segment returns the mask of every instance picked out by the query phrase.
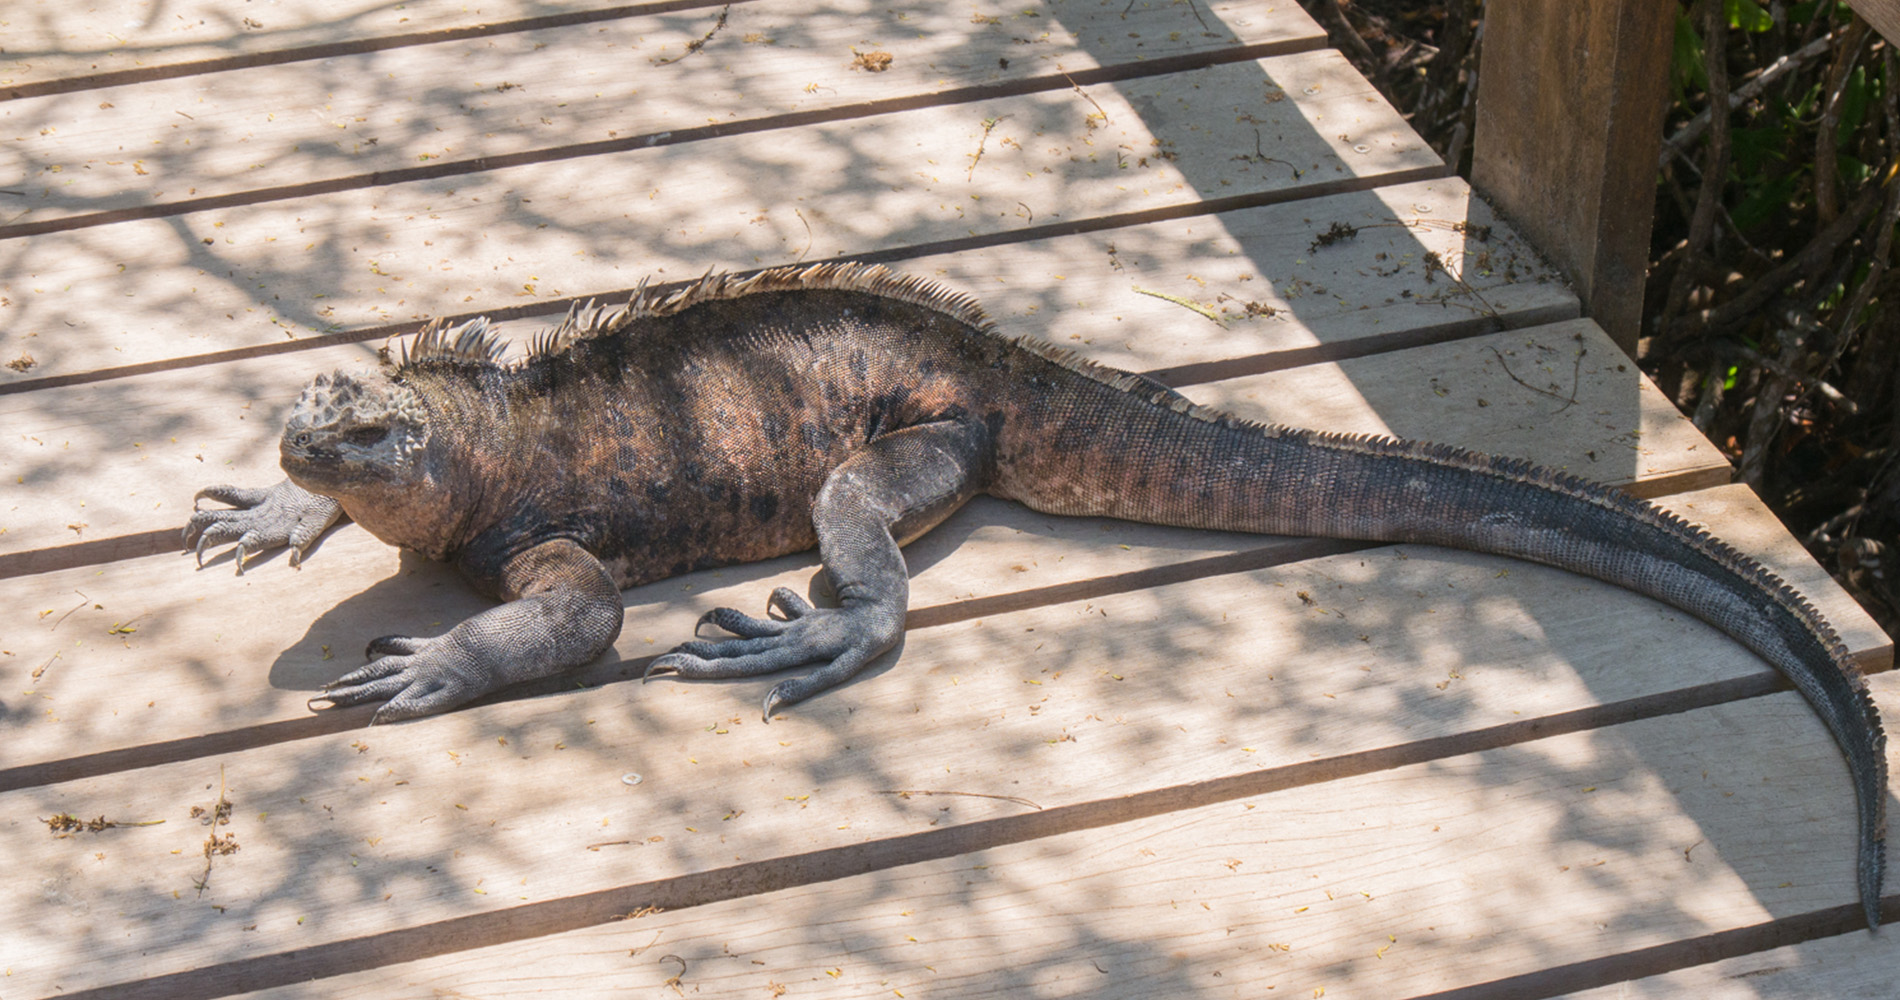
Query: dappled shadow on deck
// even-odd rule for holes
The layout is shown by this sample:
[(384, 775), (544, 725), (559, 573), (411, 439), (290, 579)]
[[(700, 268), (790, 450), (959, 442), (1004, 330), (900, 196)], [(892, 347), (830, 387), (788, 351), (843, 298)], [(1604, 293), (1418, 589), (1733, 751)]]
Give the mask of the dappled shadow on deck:
[[(1746, 856), (1753, 837), (1796, 840), (1790, 830), (1826, 830), (1810, 848), (1827, 856), (1852, 856), (1844, 811), (1823, 821), (1775, 817), (1771, 788), (1723, 789), (1720, 747), (1703, 747), (1710, 776), (1629, 750), (1619, 729), (1578, 736), (1581, 759), (1547, 756), (1536, 743), (1478, 757), (1431, 757), (1410, 767), (1438, 774), (1435, 789), (1482, 813), (1444, 814), (1386, 791), (1378, 776), (1344, 779), (1370, 832), (1323, 859), (1277, 847), (1339, 808), (1309, 786), (1336, 777), (1330, 757), (1509, 725), (1525, 716), (1637, 699), (1705, 679), (1745, 677), (1759, 666), (1725, 640), (1664, 643), (1678, 618), (1643, 600), (1513, 564), (1413, 548), (1372, 552), (919, 630), (857, 683), (761, 725), (754, 706), (770, 682), (623, 684), (639, 657), (615, 658), (587, 669), (588, 690), (507, 701), (412, 725), (318, 738), (21, 793), (40, 811), (168, 819), (164, 827), (116, 830), (102, 844), (110, 858), (148, 856), (149, 883), (119, 879), (76, 848), (70, 864), (42, 877), (42, 898), (70, 919), (44, 929), (93, 950), (184, 949), (202, 966), (239, 962), (292, 946), (302, 963), (234, 972), (252, 984), (597, 924), (663, 900), (675, 912), (590, 931), (585, 943), (630, 971), (601, 971), (611, 985), (681, 982), (764, 990), (771, 982), (815, 982), (829, 993), (925, 989), (938, 974), (998, 996), (1087, 993), (1105, 978), (1153, 996), (1228, 995), (1240, 984), (1172, 949), (1230, 933), (1236, 954), (1284, 942), (1290, 949), (1283, 978), (1257, 964), (1245, 985), (1310, 991), (1367, 963), (1392, 963), (1405, 989), (1435, 989), (1456, 983), (1470, 944), (1455, 928), (1502, 928), (1484, 946), (1523, 967), (1575, 959), (1563, 928), (1521, 920), (1550, 882), (1533, 870), (1684, 851), (1684, 836), (1704, 816), (1730, 816), (1724, 791), (1760, 796), (1758, 823), (1699, 823), (1712, 853)], [(416, 182), (306, 221), (334, 235), (260, 264), (221, 260), (196, 220), (166, 220), (154, 272), (95, 290), (148, 295), (150, 313), (201, 313), (200, 292), (163, 286), (201, 272), (290, 327), (319, 330), (337, 320), (315, 301), (252, 295), (252, 284), (348, 288), (370, 270), (353, 239), (378, 239), (362, 208), (475, 194), (506, 207), (475, 226), (454, 214), (426, 232), (463, 271), (490, 267), (465, 294), (399, 302), (390, 317), (509, 304), (550, 229), (599, 263), (561, 293), (621, 292), (645, 273), (644, 260), (662, 255), (736, 269), (828, 252), (832, 243), (907, 247), (940, 239), (942, 218), (892, 210), (884, 194), (906, 180), (879, 171), (890, 133), (841, 127), (819, 157), (781, 154), (767, 138), (723, 146), (721, 223), (644, 216), (636, 204), (611, 226), (562, 208), (601, 200), (587, 167), (541, 169), (534, 193), (506, 174)], [(1347, 222), (1389, 259), (1363, 260), (1351, 245), (1234, 260), (1162, 291), (1226, 310), (1271, 299), (1291, 336), (1272, 344), (1274, 327), (1231, 315), (1226, 328), (1182, 308), (1180, 333), (1142, 330), (1124, 336), (1183, 336), (1222, 360), (1223, 338), (1249, 339), (1246, 357), (1312, 348), (1363, 306), (1456, 310), (1482, 318), (1482, 304), (1346, 302), (1326, 293), (1319, 267), (1410, 269), (1422, 281), (1424, 245), (1404, 246), (1427, 213), (1364, 193), (1305, 238)], [(246, 685), (297, 696), (353, 663), (360, 640), (384, 630), (430, 632), (479, 605), (441, 568), (394, 561), (391, 575), (339, 601), (271, 662), (232, 663), (211, 649), (183, 671), (228, 692)], [(1326, 169), (1269, 143), (1301, 148), (1330, 126), (1288, 119), (1265, 134), (1222, 111), (1221, 131), (1169, 137), (1171, 162), (1203, 200), (1225, 197), (1236, 175)], [(1056, 276), (1018, 275), (997, 297), (1007, 317), (1069, 309), (1083, 284), (1137, 306), (1120, 270), (1138, 255), (1161, 265), (1182, 252), (1136, 229), (1102, 231)], [(1163, 814), (1245, 791), (1244, 776), (1259, 769), (1291, 768), (1284, 791), (1154, 820), (1005, 848), (982, 843), (993, 832), (1050, 833), (1129, 817), (1094, 811), (1042, 829), (1012, 817), (1174, 787), (1200, 790), (1153, 801)], [(204, 424), (131, 381), (31, 400), (50, 426), (131, 411), (153, 440)], [(1601, 911), (1638, 934), (1680, 935), (1706, 917), (1688, 902), (1659, 897), (1645, 885), (1653, 871), (1596, 866), (1588, 884), (1603, 900), (1648, 899), (1645, 911)], [(1026, 101), (995, 137), (991, 166), (1007, 169), (1002, 137), (1097, 135), (1077, 94), (1061, 92)], [(203, 833), (186, 814), (209, 802), (220, 768), (245, 851), (215, 860), (209, 890), (195, 895)], [(1622, 814), (1573, 790), (1662, 782), (1688, 818)], [(1237, 108), (1311, 84), (1224, 66), (1218, 95)], [(1365, 940), (1302, 938), (1298, 914), (1358, 906)], [(1419, 873), (1415, 829), (1458, 822), (1459, 861)], [(292, 365), (259, 366), (253, 383), (227, 386), (272, 411), (301, 378)], [(1519, 420), (1551, 417), (1563, 405), (1564, 381), (1586, 363), (1540, 356), (1555, 391), (1518, 408)], [(1491, 851), (1497, 826), (1530, 823), (1548, 855), (1500, 859)], [(1439, 935), (1408, 936), (1402, 949), (1382, 953), (1381, 921), (1443, 913)], [(643, 170), (703, 183), (694, 146), (658, 150)], [(915, 112), (981, 138), (984, 105)], [(1473, 234), (1445, 277), (1473, 279), (1493, 247)], [(70, 459), (50, 457), (22, 472), (38, 491), (74, 474)], [(1185, 882), (1152, 843), (1206, 860), (1207, 879)], [(917, 857), (980, 850), (952, 868), (884, 868)], [(826, 892), (793, 888), (731, 904), (719, 900), (864, 872)], [(912, 550), (923, 573), (967, 525)], [(278, 559), (255, 578), (274, 588), (306, 590)], [(46, 329), (83, 321), (83, 309), (54, 305), (35, 318)], [(1211, 216), (1194, 223), (1211, 249), (1238, 235)], [(266, 451), (265, 413), (228, 446)], [(827, 177), (823, 191), (772, 184), (792, 169)], [(734, 572), (723, 583), (786, 572), (810, 573), (794, 561)], [(1602, 478), (1638, 472), (1638, 452), (1607, 456)], [(1799, 893), (1760, 901), (1770, 916), (1804, 911)], [(832, 853), (861, 828), (891, 842)], [(35, 267), (26, 240), (12, 247), (11, 273)], [(252, 209), (259, 234), (293, 208)], [(1030, 944), (1055, 957), (985, 961)], [(336, 536), (305, 573), (346, 553)], [(677, 31), (696, 35), (705, 15), (677, 15)], [(1116, 86), (1142, 108), (1144, 82)], [(447, 85), (424, 103), (465, 100)], [(1598, 594), (1539, 605), (1532, 595)], [(167, 702), (167, 711), (202, 713), (200, 705)], [(1772, 872), (1749, 872), (1751, 884), (1774, 885)], [(1606, 421), (1632, 419), (1614, 399)]]

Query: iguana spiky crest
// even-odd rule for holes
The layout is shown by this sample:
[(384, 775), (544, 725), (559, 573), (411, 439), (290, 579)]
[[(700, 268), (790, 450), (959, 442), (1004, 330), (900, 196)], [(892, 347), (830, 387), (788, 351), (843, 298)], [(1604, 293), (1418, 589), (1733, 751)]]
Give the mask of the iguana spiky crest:
[[(477, 317), (451, 327), (439, 319), (430, 322), (404, 351), (397, 372), (436, 358), (513, 370), (569, 349), (577, 343), (623, 333), (638, 320), (668, 317), (699, 304), (773, 292), (826, 290), (858, 292), (923, 306), (985, 332), (993, 331), (992, 323), (973, 298), (924, 279), (895, 273), (882, 266), (846, 262), (773, 268), (742, 277), (709, 273), (673, 291), (651, 290), (644, 278), (622, 306), (609, 309), (592, 300), (574, 302), (558, 324), (534, 335), (525, 355), (504, 366), (498, 361), (506, 349), (487, 317)], [(1023, 345), (1036, 353), (1069, 366), (1105, 382), (1122, 373), (1106, 372), (1054, 346), (1026, 340)]]

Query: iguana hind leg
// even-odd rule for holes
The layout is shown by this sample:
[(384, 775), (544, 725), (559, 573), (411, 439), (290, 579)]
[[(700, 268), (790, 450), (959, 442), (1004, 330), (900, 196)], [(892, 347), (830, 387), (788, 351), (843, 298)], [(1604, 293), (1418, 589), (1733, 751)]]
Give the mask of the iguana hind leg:
[(337, 707), (388, 699), (371, 721), (380, 724), (444, 711), (503, 687), (559, 673), (593, 660), (609, 647), (621, 630), (624, 612), (618, 589), (599, 560), (571, 540), (559, 539), (538, 545), (514, 557), (504, 570), (502, 596), (508, 602), (468, 619), (442, 636), (426, 639), (389, 635), (370, 642), (367, 653), (380, 658), (328, 685), (312, 703), (326, 702)]
[(752, 677), (808, 663), (821, 664), (809, 674), (779, 683), (765, 696), (763, 710), (768, 719), (775, 710), (847, 681), (900, 639), (908, 604), (908, 575), (899, 546), (930, 529), (982, 489), (987, 477), (990, 438), (980, 423), (948, 420), (906, 428), (877, 438), (831, 472), (814, 505), (813, 515), (822, 561), (840, 605), (819, 609), (781, 587), (771, 598), (785, 619), (755, 618), (729, 608), (717, 609), (700, 619), (740, 636), (726, 641), (689, 641), (652, 661), (646, 675), (671, 673), (690, 678)]

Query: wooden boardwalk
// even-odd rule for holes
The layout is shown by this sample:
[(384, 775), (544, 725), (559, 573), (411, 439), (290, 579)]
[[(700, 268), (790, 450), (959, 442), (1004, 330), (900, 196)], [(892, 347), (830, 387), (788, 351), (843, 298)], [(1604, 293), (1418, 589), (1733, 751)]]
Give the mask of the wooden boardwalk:
[[(1580, 309), (1559, 277), (1444, 166), (1291, 1), (1066, 0), (958, 4), (742, 2), (226, 3), (22, 0), (0, 11), (0, 677), (0, 844), (11, 861), (0, 898), (0, 997), (503, 997), (537, 995), (906, 997), (1883, 997), (1900, 965), (1858, 922), (1847, 772), (1819, 722), (1755, 657), (1700, 623), (1618, 589), (1525, 564), (1416, 546), (1372, 547), (1058, 519), (981, 499), (911, 548), (913, 636), (862, 680), (761, 724), (756, 707), (769, 682), (629, 684), (709, 606), (760, 607), (772, 585), (809, 586), (812, 556), (683, 577), (627, 592), (628, 624), (614, 652), (577, 676), (431, 720), (370, 730), (366, 708), (312, 714), (304, 702), (375, 634), (440, 631), (483, 606), (451, 572), (340, 527), (296, 571), (277, 553), (236, 577), (227, 554), (197, 571), (174, 551), (194, 490), (211, 482), (273, 483), (282, 413), (314, 372), (363, 364), (429, 316), (491, 314), (520, 339), (583, 297), (622, 298), (638, 281), (833, 259), (871, 259), (975, 293), (1001, 322), (1255, 419), (1420, 437), (1530, 458), (1623, 486), (1704, 523), (1808, 591), (1870, 671), (1891, 666), (1892, 646)], [(1875, 697), (1896, 718), (1900, 683), (1879, 673)], [(55, 834), (59, 813), (120, 825)]]

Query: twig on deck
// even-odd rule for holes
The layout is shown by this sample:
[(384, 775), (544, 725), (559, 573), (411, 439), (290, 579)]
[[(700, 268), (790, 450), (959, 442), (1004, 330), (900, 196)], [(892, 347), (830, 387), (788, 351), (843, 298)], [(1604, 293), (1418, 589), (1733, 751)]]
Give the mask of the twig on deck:
[(972, 161), (968, 171), (967, 179), (973, 181), (974, 172), (984, 154), (988, 137), (998, 124), (1011, 116), (1007, 115), (1002, 115), (992, 118), (983, 119), (983, 130), (977, 151), (972, 156)]
[(795, 207), (794, 212), (804, 226), (808, 238), (807, 243), (794, 258), (795, 262), (801, 260), (810, 251), (815, 240), (815, 236), (807, 219), (802, 215), (802, 211)]
[(1240, 154), (1229, 157), (1232, 161), (1267, 163), (1279, 163), (1288, 167), (1292, 172), (1293, 178), (1297, 180), (1303, 176), (1303, 172), (1293, 164), (1287, 161), (1268, 156), (1264, 153), (1260, 130), (1256, 126), (1254, 130), (1256, 139), (1256, 153), (1251, 155)]
[(678, 955), (670, 954), (661, 957), (658, 961), (664, 963), (670, 960), (680, 963), (681, 968), (680, 972), (664, 981), (661, 985), (671, 987), (680, 995), (684, 995), (682, 980), (688, 968), (686, 960)]
[(1038, 804), (1023, 797), (996, 794), (941, 790), (882, 790), (878, 794), (892, 794), (906, 799), (912, 796), (954, 796), (986, 798), (1016, 803), (1040, 810), (1044, 808)]
[(1148, 289), (1138, 286), (1131, 286), (1131, 290), (1137, 293), (1161, 299), (1181, 306), (1204, 316), (1226, 329), (1226, 324), (1222, 317), (1209, 308), (1194, 301), (1167, 293)]
[(678, 62), (702, 49), (714, 36), (718, 32), (726, 26), (731, 6), (729, 2), (719, 13), (712, 28), (700, 38), (688, 43), (684, 52), (676, 57), (652, 60), (655, 65), (667, 65)]
[(61, 624), (74, 613), (85, 607), (86, 604), (91, 602), (90, 598), (82, 592), (76, 590), (72, 591), (82, 597), (82, 602), (61, 616), (48, 631), (56, 631)]
[(1556, 392), (1535, 386), (1516, 375), (1512, 370), (1508, 362), (1499, 350), (1494, 346), (1488, 348), (1497, 358), (1506, 374), (1516, 383), (1532, 391), (1564, 402), (1565, 406), (1552, 413), (1559, 413), (1578, 402), (1577, 393), (1580, 376), (1580, 368), (1582, 357), (1585, 352), (1581, 347), (1575, 359), (1573, 374), (1573, 388), (1570, 396), (1566, 397)]
[[(1079, 86), (1068, 73), (1058, 66), (1058, 70), (1069, 83), (1074, 92), (1095, 107), (1103, 125), (1109, 124), (1110, 119), (1106, 112), (1097, 101)], [(1090, 125), (1091, 129), (1096, 126)]]
[(163, 824), (166, 820), (136, 821), (110, 821), (103, 815), (91, 820), (86, 820), (69, 813), (61, 813), (43, 820), (54, 834), (63, 839), (77, 832), (99, 832), (112, 828), (154, 826)]
[(1443, 273), (1464, 292), (1478, 301), (1483, 308), (1474, 312), (1497, 319), (1500, 313), (1488, 301), (1459, 274), (1452, 271), (1440, 254), (1435, 251), (1426, 252), (1423, 260), (1426, 278), (1429, 284), (1433, 273)]
[(210, 828), (203, 850), (205, 861), (204, 870), (200, 878), (193, 882), (200, 898), (208, 888), (214, 856), (234, 854), (239, 848), (233, 833), (221, 837), (216, 833), (219, 825), (229, 825), (232, 806), (226, 795), (224, 769), (221, 765), (218, 797), (208, 814), (202, 807), (194, 806), (191, 811), (192, 817), (203, 817)]

